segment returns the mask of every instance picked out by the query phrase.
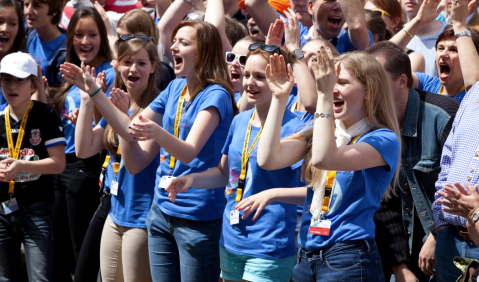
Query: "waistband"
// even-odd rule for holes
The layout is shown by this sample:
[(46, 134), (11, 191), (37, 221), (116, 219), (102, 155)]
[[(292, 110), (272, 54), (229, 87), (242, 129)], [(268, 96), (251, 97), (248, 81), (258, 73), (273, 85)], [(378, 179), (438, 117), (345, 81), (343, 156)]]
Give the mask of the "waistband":
[(311, 258), (319, 256), (321, 260), (322, 258), (323, 260), (323, 255), (329, 250), (334, 247), (340, 244), (344, 245), (348, 245), (352, 247), (366, 247), (368, 253), (371, 249), (371, 247), (376, 245), (375, 239), (363, 239), (359, 240), (353, 240), (349, 241), (341, 242), (328, 246), (322, 248), (317, 250), (311, 251), (306, 250), (302, 247), (299, 248), (298, 255), (308, 257), (306, 258)]

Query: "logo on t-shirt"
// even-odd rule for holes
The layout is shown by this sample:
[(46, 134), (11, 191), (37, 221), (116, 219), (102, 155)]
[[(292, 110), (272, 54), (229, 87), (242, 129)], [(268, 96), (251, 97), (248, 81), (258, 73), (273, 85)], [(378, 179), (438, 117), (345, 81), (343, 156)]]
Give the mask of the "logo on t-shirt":
[(31, 144), (35, 146), (39, 145), (41, 141), (41, 138), (40, 129), (32, 129), (31, 131), (31, 135), (30, 140)]

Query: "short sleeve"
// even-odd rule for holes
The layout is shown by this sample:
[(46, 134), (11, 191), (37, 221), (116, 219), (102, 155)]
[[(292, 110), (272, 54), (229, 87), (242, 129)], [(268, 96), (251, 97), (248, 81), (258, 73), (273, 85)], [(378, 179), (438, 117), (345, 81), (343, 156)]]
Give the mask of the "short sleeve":
[(159, 114), (164, 114), (167, 103), (169, 97), (171, 92), (175, 90), (173, 86), (171, 85), (176, 84), (172, 82), (172, 83), (169, 84), (167, 88), (163, 91), (150, 103), (149, 107), (155, 112)]
[(44, 111), (48, 116), (47, 121), (44, 126), (42, 136), (44, 139), (46, 149), (52, 147), (59, 145), (66, 145), (66, 140), (63, 131), (63, 126), (59, 117), (55, 109), (48, 105), (46, 111)]
[[(348, 52), (356, 51), (357, 50), (353, 45), (350, 39), (349, 32), (345, 32), (338, 40), (338, 44), (337, 42), (336, 48), (340, 54), (342, 54)], [(371, 32), (368, 29), (369, 41), (370, 41), (369, 46), (371, 46), (374, 42), (373, 36)]]
[(436, 89), (438, 84), (440, 84), (439, 79), (439, 78), (428, 75), (424, 73), (416, 72), (415, 73), (418, 78), (418, 89), (430, 92), (435, 93), (437, 94), (439, 89)]
[(201, 97), (201, 100), (199, 101), (199, 105), (198, 111), (201, 111), (213, 106), (217, 109), (220, 115), (221, 120), (225, 120), (228, 114), (232, 114), (232, 99), (231, 94), (222, 87), (218, 85), (212, 85), (207, 87), (207, 88)]
[(395, 133), (388, 129), (378, 129), (364, 137), (360, 142), (364, 142), (374, 147), (381, 155), (388, 165), (389, 167), (388, 171), (395, 170), (399, 159), (400, 150), (400, 146), (399, 141)]
[(108, 124), (106, 120), (103, 118), (102, 118), (98, 124), (103, 128), (105, 129)]
[(221, 152), (224, 155), (228, 155), (229, 151), (229, 147), (231, 144), (234, 133), (236, 128), (237, 120), (239, 118), (235, 117), (229, 129), (229, 130), (225, 143)]

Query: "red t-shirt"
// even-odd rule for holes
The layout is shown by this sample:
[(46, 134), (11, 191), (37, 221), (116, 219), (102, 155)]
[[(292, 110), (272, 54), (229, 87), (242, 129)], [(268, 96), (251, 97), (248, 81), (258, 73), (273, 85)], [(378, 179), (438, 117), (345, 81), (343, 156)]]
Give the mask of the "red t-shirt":
[[(125, 13), (133, 9), (142, 8), (141, 1), (133, 0), (107, 0), (104, 6), (105, 11), (111, 11), (119, 13)], [(62, 17), (61, 22), (61, 26), (65, 29), (67, 29), (71, 18), (75, 11), (71, 2), (72, 1), (68, 1), (64, 8)]]

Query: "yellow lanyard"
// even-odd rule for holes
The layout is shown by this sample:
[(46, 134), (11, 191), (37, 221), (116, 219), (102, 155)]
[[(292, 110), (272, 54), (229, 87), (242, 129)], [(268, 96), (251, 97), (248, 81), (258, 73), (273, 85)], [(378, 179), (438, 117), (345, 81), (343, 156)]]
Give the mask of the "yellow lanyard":
[[(337, 171), (330, 171), (327, 177), (326, 192), (329, 188), (329, 194), (331, 191), (333, 182), (337, 173)], [(325, 194), (325, 196), (323, 200), (322, 211), (326, 212), (329, 210), (330, 194), (328, 195)], [(351, 141), (350, 145), (355, 144), (358, 139), (363, 135), (366, 133), (367, 132), (365, 132), (353, 138), (352, 143)]]
[[(441, 87), (438, 94), (446, 96), (447, 96), (449, 95), (445, 95), (444, 92), (444, 86), (441, 86)], [(465, 86), (463, 86), (456, 95), (452, 96), (449, 97), (455, 98), (457, 95), (458, 94), (464, 90), (465, 90)]]
[[(174, 131), (174, 135), (177, 139), (179, 136), (179, 124), (183, 111), (183, 106), (187, 89), (187, 85), (186, 84), (180, 96), (178, 103), (176, 115), (175, 120)], [(176, 159), (171, 155), (170, 156), (170, 166), (169, 164), (170, 171), (169, 175), (171, 176), (174, 168), (175, 166)], [(203, 85), (199, 84), (195, 90), (191, 97), (193, 97), (202, 89)]]
[[(33, 101), (30, 101), (29, 105), (26, 111), (23, 116), (20, 127), (17, 139), (15, 149), (13, 146), (13, 140), (11, 131), (10, 118), (10, 106), (7, 106), (5, 113), (5, 117), (6, 133), (9, 151), (10, 157), (14, 159), (18, 159), (24, 133), (29, 113), (33, 106)], [(13, 179), (9, 184), (9, 188), (8, 192), (11, 196), (14, 192), (14, 186), (15, 182)]]
[(290, 110), (294, 115), (295, 111), (297, 104), (297, 100), (292, 106)]
[(121, 158), (121, 154), (120, 147), (119, 145), (117, 151), (116, 156), (116, 160), (114, 164), (113, 165), (113, 166), (115, 177), (116, 180), (116, 175), (118, 175), (120, 166)]
[(252, 123), (254, 119), (255, 113), (256, 112), (253, 112), (248, 125), (243, 147), (242, 153), (241, 166), (241, 171), (238, 183), (237, 195), (235, 200), (236, 202), (240, 202), (242, 197), (242, 193), (245, 182), (245, 179), (247, 168), (249, 157), (252, 151), (260, 137), (263, 129), (263, 127), (261, 127), (261, 128), (248, 150), (248, 148), (251, 131)]

